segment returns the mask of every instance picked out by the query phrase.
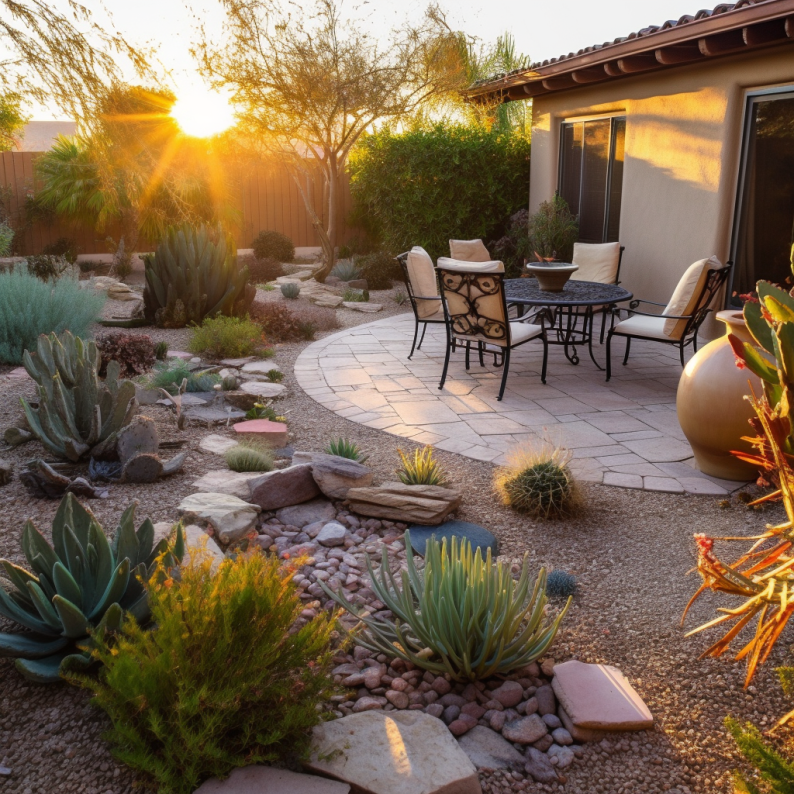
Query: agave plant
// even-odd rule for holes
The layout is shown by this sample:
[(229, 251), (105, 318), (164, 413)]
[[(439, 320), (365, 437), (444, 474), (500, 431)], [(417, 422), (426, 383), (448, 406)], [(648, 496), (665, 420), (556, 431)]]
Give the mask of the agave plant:
[(0, 587), (0, 613), (27, 629), (31, 633), (0, 633), (0, 656), (16, 657), (16, 667), (27, 678), (44, 683), (58, 681), (61, 671), (86, 668), (90, 662), (91, 634), (117, 629), (126, 611), (142, 623), (148, 618), (147, 596), (143, 584), (152, 574), (157, 560), (162, 554), (164, 564), (170, 568), (182, 560), (185, 542), (179, 527), (173, 547), (164, 539), (154, 546), (154, 525), (147, 518), (136, 531), (134, 527), (135, 503), (123, 512), (113, 543), (109, 542), (101, 526), (91, 511), (79, 503), (72, 494), (67, 494), (60, 503), (52, 525), (52, 547), (30, 519), (26, 522), (22, 535), (22, 547), (31, 572), (2, 558), (0, 563), (12, 587)]
[(100, 357), (94, 342), (82, 340), (66, 331), (60, 337), (55, 334), (39, 336), (36, 353), (25, 351), (23, 361), (26, 370), (38, 385), (38, 407), (34, 408), (23, 398), (21, 402), (31, 431), (49, 451), (61, 458), (77, 461), (100, 444), (111, 443), (118, 432), (130, 422), (136, 412), (135, 386), (131, 381), (119, 379), (119, 363), (113, 360), (108, 363), (106, 379), (102, 381), (98, 376)]
[(544, 654), (552, 642), (571, 601), (550, 621), (546, 616), (546, 573), (542, 567), (536, 580), (531, 583), (526, 554), (518, 581), (513, 578), (509, 565), (493, 562), (490, 548), (484, 561), (479, 547), (474, 553), (470, 541), (452, 537), (450, 545), (445, 538), (440, 545), (433, 536), (427, 543), (424, 571), (418, 571), (414, 562), (409, 532), (405, 532), (407, 570), (402, 570), (399, 583), (391, 572), (386, 548), (377, 574), (368, 555), (367, 566), (374, 593), (394, 615), (394, 623), (374, 617), (351, 604), (342, 593), (333, 591), (321, 582), (324, 591), (341, 606), (360, 620), (365, 630), (355, 635), (355, 642), (371, 651), (401, 658), (436, 674), (448, 673), (453, 680), (462, 682), (484, 679), (497, 674), (506, 674), (535, 660)]
[[(764, 395), (750, 398), (757, 416), (750, 422), (759, 435), (748, 439), (758, 453), (733, 452), (739, 457), (759, 466), (778, 487), (775, 491), (750, 504), (755, 505), (773, 499), (781, 499), (788, 519), (751, 538), (712, 538), (703, 534), (695, 535), (698, 546), (698, 571), (704, 581), (686, 607), (682, 621), (697, 598), (708, 589), (744, 597), (744, 603), (735, 609), (721, 609), (724, 614), (690, 632), (692, 634), (726, 623), (731, 626), (723, 637), (706, 650), (703, 655), (718, 657), (727, 651), (731, 643), (754, 618), (759, 619), (754, 634), (738, 653), (736, 659), (747, 659), (746, 686), (750, 683), (758, 665), (765, 662), (794, 612), (794, 529), (794, 487), (792, 413), (794, 402), (794, 297), (765, 281), (757, 284), (759, 303), (747, 302), (744, 308), (745, 321), (756, 344), (745, 343), (733, 335), (729, 338), (739, 366), (748, 368), (762, 379)], [(719, 560), (714, 549), (715, 540), (747, 542), (752, 540), (752, 545), (736, 562), (729, 564)]]
[(363, 464), (370, 456), (363, 454), (358, 444), (345, 438), (340, 438), (331, 440), (325, 450), (327, 454), (349, 459)]
[(223, 235), (219, 228), (213, 236), (205, 225), (196, 230), (189, 225), (169, 230), (158, 246), (155, 254), (145, 257), (144, 311), (147, 318), (162, 327), (183, 327), (191, 323), (200, 324), (205, 317), (217, 315), (244, 316), (254, 299), (256, 287), (248, 284), (248, 267), (239, 265), (231, 235)]
[(353, 261), (339, 261), (331, 271), (331, 275), (345, 282), (358, 279), (362, 276), (359, 269)]

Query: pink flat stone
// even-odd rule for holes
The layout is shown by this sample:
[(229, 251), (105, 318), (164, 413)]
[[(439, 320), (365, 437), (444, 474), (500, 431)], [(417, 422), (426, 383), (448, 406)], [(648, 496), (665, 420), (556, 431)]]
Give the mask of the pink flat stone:
[(236, 423), (234, 427), (235, 432), (242, 435), (246, 435), (257, 438), (274, 447), (279, 448), (285, 447), (288, 443), (287, 428), (286, 424), (272, 421), (265, 419), (257, 419)]
[(24, 367), (18, 367), (13, 369), (9, 372), (7, 374), (8, 377), (18, 379), (25, 379), (30, 377)]

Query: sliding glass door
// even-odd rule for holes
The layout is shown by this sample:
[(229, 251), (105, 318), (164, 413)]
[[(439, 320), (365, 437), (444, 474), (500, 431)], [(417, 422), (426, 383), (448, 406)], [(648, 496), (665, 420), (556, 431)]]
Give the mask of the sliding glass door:
[(794, 88), (783, 91), (766, 92), (749, 97), (746, 114), (738, 199), (733, 241), (733, 258), (735, 263), (733, 290), (735, 296), (754, 291), (756, 282), (761, 279), (792, 287), (791, 259), (794, 242)]
[(573, 213), (579, 216), (579, 238), (580, 242), (597, 243), (618, 241), (622, 188), (626, 121), (625, 117), (612, 117), (578, 122), (566, 122), (562, 124), (559, 182), (559, 193), (565, 199)]

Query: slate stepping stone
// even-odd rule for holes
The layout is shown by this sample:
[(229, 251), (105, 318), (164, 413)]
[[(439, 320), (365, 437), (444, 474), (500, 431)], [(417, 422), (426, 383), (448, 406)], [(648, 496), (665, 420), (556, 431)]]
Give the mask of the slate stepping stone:
[(587, 729), (617, 731), (634, 731), (653, 728), (653, 717), (645, 703), (620, 670), (612, 666), (599, 664), (587, 664), (574, 659), (554, 666), (553, 690), (562, 708), (575, 727)]
[(280, 371), (280, 367), (271, 361), (266, 360), (264, 361), (255, 361), (245, 364), (242, 368), (242, 373), (260, 374), (264, 375), (273, 370)]
[(228, 421), (233, 421), (245, 418), (245, 412), (235, 409), (228, 410), (221, 408), (217, 408), (207, 405), (202, 406), (197, 406), (186, 409), (184, 413), (188, 419), (204, 421), (209, 425), (226, 423)]
[(265, 419), (257, 419), (236, 423), (234, 429), (237, 434), (250, 436), (258, 439), (275, 448), (282, 448), (286, 446), (288, 441), (286, 424), (275, 422)]
[(221, 364), (226, 367), (238, 368), (243, 366), (254, 360), (254, 357), (250, 356), (248, 357), (225, 359), (221, 360)]
[(467, 539), (471, 542), (473, 549), (482, 548), (483, 558), (490, 547), (494, 559), (498, 553), (498, 544), (494, 535), (486, 529), (476, 524), (458, 520), (449, 520), (437, 526), (415, 525), (410, 527), (410, 538), (412, 547), (416, 553), (425, 556), (427, 542), (433, 535), (439, 543), (446, 538), (449, 543), (453, 536)]
[(286, 390), (286, 386), (277, 383), (254, 381), (247, 381), (241, 385), (240, 389), (243, 391), (261, 398), (274, 398), (282, 396)]

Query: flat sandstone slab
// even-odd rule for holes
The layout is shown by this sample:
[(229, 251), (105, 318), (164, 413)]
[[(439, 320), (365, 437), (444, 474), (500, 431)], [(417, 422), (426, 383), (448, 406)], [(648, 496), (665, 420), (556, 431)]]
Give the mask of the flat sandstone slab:
[(310, 759), (306, 765), (311, 769), (349, 783), (355, 790), (369, 794), (482, 794), (475, 767), (441, 720), (419, 711), (400, 711), (384, 712), (379, 710), (362, 712), (324, 723), (314, 728)]
[(555, 665), (552, 686), (560, 704), (575, 727), (611, 731), (633, 731), (653, 728), (653, 716), (642, 699), (619, 669), (601, 664), (588, 664), (575, 660)]
[(262, 766), (250, 766), (234, 769), (226, 780), (212, 779), (205, 781), (193, 794), (348, 794), (350, 786), (344, 783), (316, 776), (296, 773), (288, 770)]

